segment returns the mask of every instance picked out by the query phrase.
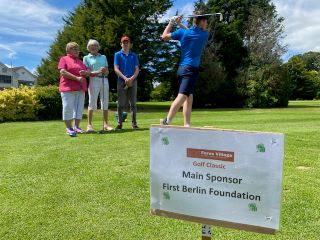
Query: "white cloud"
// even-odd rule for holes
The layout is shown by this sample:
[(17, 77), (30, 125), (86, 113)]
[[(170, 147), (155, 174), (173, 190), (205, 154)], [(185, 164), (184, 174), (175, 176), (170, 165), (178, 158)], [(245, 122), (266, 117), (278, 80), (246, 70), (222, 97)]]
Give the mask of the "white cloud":
[(62, 18), (66, 13), (66, 12), (49, 5), (45, 1), (41, 0), (35, 0), (31, 1), (25, 0), (9, 0), (11, 1), (0, 0), (0, 31), (4, 36), (4, 34), (9, 36), (20, 37), (36, 38), (41, 39), (52, 39), (57, 30), (63, 25)]
[(192, 15), (194, 10), (194, 5), (193, 3), (189, 3), (185, 5), (182, 9), (180, 14), (187, 16), (188, 15)]
[(48, 43), (46, 42), (26, 41), (18, 41), (16, 42), (8, 43), (4, 44), (0, 44), (0, 52), (1, 54), (1, 49), (5, 53), (2, 55), (6, 55), (8, 59), (16, 58), (19, 54), (20, 53), (27, 54), (40, 57), (44, 57), (48, 48)]
[(27, 68), (30, 72), (36, 75), (37, 73), (37, 69), (36, 68), (32, 68), (32, 69)]
[(0, 0), (0, 13), (1, 17), (0, 22), (1, 26), (10, 26), (23, 28), (30, 29), (28, 28), (51, 27), (58, 27), (61, 25), (60, 21), (57, 22), (56, 20), (61, 18), (65, 13), (65, 11), (62, 11), (48, 4), (42, 0), (35, 0), (31, 1), (25, 0), (12, 0), (8, 1)]
[(20, 37), (33, 38), (43, 39), (52, 40), (54, 37), (56, 33), (55, 31), (49, 31), (46, 29), (39, 29), (33, 28), (33, 30), (21, 27), (17, 27), (13, 28), (0, 26), (0, 32), (7, 35)]
[(301, 53), (309, 51), (320, 51), (320, 41), (318, 40), (320, 37), (320, 1), (316, 0), (273, 0), (279, 15), (285, 18), (284, 24), (286, 37), (285, 38), (285, 43), (288, 44), (289, 51)]
[(0, 51), (1, 55), (0, 53), (1, 56), (5, 56), (6, 55), (8, 59), (11, 59), (15, 57), (17, 53), (14, 49), (13, 51), (13, 48), (6, 44), (1, 44), (0, 42)]
[(1, 34), (0, 41), (0, 56), (2, 61), (21, 57), (25, 54), (36, 56), (37, 58), (45, 56), (49, 45), (54, 39), (57, 32), (63, 25), (62, 17), (67, 14), (67, 10), (62, 10), (50, 5), (44, 0), (0, 0), (0, 30)]
[(188, 15), (192, 15), (194, 8), (194, 4), (189, 2), (190, 3), (188, 3), (181, 8), (183, 9), (177, 9), (173, 7), (168, 10), (160, 20), (160, 22), (164, 22), (169, 20), (171, 17), (176, 15), (176, 14), (178, 10), (178, 14), (181, 15), (187, 16)]

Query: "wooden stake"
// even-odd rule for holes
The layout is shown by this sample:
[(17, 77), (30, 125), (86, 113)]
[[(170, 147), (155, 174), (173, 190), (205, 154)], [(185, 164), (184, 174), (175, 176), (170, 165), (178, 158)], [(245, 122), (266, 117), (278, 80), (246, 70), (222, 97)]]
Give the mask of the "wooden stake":
[(202, 225), (202, 240), (209, 240), (213, 239), (210, 237), (212, 236), (211, 225)]

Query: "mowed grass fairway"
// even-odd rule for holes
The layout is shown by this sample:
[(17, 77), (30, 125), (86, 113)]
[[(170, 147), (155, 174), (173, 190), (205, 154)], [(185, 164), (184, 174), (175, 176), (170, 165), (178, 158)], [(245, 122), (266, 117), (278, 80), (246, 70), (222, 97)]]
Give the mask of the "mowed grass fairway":
[[(63, 121), (2, 123), (0, 127), (0, 239), (151, 239), (167, 240), (176, 239), (200, 239), (202, 225), (194, 223), (149, 215), (149, 124), (157, 124), (166, 114), (169, 104), (165, 103), (159, 104), (151, 103), (138, 105), (138, 122), (140, 130), (132, 132), (130, 123), (124, 123), (125, 131), (102, 134), (87, 134), (72, 138), (66, 135)], [(214, 227), (214, 239), (299, 239), (303, 240), (320, 239), (320, 101), (315, 101), (291, 102), (289, 108), (273, 109), (232, 109), (194, 110), (191, 121), (195, 127), (210, 126), (219, 128), (275, 132), (285, 133), (285, 152), (280, 232), (275, 235), (267, 235), (223, 228)], [(94, 126), (98, 131), (101, 127), (101, 112), (95, 112)], [(182, 115), (180, 112), (172, 124), (182, 125)], [(111, 126), (115, 126), (114, 112), (110, 112)], [(86, 120), (82, 121), (82, 128), (86, 126)]]

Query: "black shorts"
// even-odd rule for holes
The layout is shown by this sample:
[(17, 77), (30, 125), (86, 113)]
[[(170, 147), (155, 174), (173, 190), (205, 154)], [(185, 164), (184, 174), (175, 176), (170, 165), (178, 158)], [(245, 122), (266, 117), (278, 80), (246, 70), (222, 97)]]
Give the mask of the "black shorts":
[(186, 65), (184, 66), (179, 66), (177, 73), (177, 78), (179, 86), (179, 93), (188, 96), (193, 93), (193, 92), (197, 78), (198, 78), (199, 71), (198, 67), (188, 66), (190, 65)]

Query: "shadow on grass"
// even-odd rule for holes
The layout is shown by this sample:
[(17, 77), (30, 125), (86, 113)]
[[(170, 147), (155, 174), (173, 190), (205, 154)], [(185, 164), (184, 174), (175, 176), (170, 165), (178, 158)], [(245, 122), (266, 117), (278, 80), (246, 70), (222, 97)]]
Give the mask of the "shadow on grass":
[(118, 134), (132, 132), (149, 131), (149, 128), (130, 129), (128, 128), (129, 129), (116, 130), (106, 131), (104, 130), (96, 131), (88, 133), (84, 133), (81, 135), (85, 135), (100, 134), (98, 135), (107, 134), (105, 135), (114, 134)]
[(320, 108), (320, 105), (313, 105), (309, 104), (311, 105), (306, 104), (304, 105), (290, 105), (287, 107), (291, 109), (294, 108)]

